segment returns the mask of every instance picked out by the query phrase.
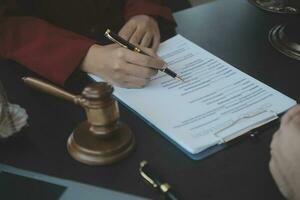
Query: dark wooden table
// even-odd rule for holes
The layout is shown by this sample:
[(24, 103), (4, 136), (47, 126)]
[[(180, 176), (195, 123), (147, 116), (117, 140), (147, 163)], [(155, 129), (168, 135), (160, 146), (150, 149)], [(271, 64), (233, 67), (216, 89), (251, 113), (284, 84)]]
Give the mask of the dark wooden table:
[[(59, 177), (78, 181), (146, 197), (154, 199), (158, 198), (158, 194), (142, 181), (138, 173), (138, 166), (140, 161), (146, 159), (159, 171), (161, 175), (173, 185), (178, 194), (184, 199), (231, 199), (240, 199), (247, 200), (260, 199), (264, 200), (269, 199), (275, 200), (283, 198), (279, 192), (269, 172), (268, 165), (270, 157), (269, 146), (275, 128), (268, 129), (255, 140), (245, 140), (236, 144), (201, 161), (194, 161), (189, 158), (140, 119), (121, 105), (121, 118), (133, 129), (137, 139), (137, 147), (134, 153), (127, 159), (112, 166), (100, 167), (93, 167), (84, 165), (73, 160), (68, 154), (66, 148), (66, 141), (74, 126), (85, 117), (83, 110), (67, 102), (32, 90), (23, 85), (20, 79), (22, 76), (30, 74), (24, 67), (9, 61), (0, 61), (0, 78), (7, 90), (10, 101), (16, 103), (27, 109), (30, 127), (23, 131), (24, 136), (7, 141), (0, 142), (0, 162), (21, 168)], [(282, 55), (272, 48), (268, 41), (268, 31), (276, 24), (295, 19), (288, 16), (279, 16), (260, 11), (245, 0), (220, 0), (174, 14), (178, 23), (178, 32), (199, 45), (238, 68), (280, 91), (297, 100), (300, 99), (299, 85), (300, 63)]]

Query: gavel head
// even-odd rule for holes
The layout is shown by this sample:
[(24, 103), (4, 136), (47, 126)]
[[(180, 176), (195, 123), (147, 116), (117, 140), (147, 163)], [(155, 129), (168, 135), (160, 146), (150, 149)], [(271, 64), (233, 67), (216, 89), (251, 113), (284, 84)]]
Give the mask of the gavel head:
[(68, 143), (68, 150), (72, 157), (81, 162), (92, 165), (104, 165), (116, 162), (127, 156), (133, 149), (135, 141), (134, 136), (127, 125), (119, 121), (119, 111), (117, 101), (112, 97), (113, 87), (104, 82), (99, 82), (97, 83), (93, 83), (87, 86), (83, 91), (81, 96), (76, 99), (77, 103), (81, 105), (85, 109), (87, 116), (87, 121), (79, 124), (69, 138)]
[(112, 95), (113, 91), (113, 87), (108, 84), (104, 82), (99, 82), (101, 83), (95, 83), (91, 84), (83, 90), (82, 95), (82, 96), (84, 100), (81, 104), (84, 108), (86, 112), (88, 121), (92, 126), (96, 128), (97, 126), (101, 127), (103, 126), (107, 126), (115, 124), (118, 120), (120, 116), (117, 102), (113, 99)]

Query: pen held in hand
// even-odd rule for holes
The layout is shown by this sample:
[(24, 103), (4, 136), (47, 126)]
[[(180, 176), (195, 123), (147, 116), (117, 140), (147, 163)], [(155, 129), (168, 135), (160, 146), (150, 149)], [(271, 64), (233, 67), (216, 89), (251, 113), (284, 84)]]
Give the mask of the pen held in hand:
[[(117, 44), (118, 44), (123, 47), (128, 49), (148, 56), (151, 56), (139, 48), (127, 41), (118, 35), (114, 33), (109, 29), (107, 29), (105, 33), (105, 35), (108, 39)], [(168, 68), (166, 64), (160, 71), (161, 71), (178, 80), (184, 81), (185, 80), (176, 73)]]

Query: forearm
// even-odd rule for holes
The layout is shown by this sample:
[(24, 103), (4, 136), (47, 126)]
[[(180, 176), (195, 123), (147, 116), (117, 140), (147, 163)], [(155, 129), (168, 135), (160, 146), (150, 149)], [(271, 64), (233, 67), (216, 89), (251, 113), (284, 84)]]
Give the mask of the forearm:
[(0, 24), (0, 57), (13, 60), (25, 66), (51, 81), (62, 85), (80, 63), (86, 54), (89, 48), (95, 42), (79, 35), (56, 27), (42, 20), (31, 17), (2, 17)]

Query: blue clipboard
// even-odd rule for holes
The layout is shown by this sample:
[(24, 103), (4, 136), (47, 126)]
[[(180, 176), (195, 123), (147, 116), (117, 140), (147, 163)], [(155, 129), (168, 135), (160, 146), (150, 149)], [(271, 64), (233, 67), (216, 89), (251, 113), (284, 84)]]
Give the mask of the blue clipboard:
[(138, 113), (133, 109), (128, 106), (123, 102), (115, 96), (114, 96), (117, 100), (119, 102), (125, 107), (136, 115), (140, 118), (157, 132), (159, 133), (170, 142), (173, 144), (183, 152), (190, 158), (194, 160), (201, 160), (230, 146), (235, 143), (239, 142), (243, 139), (255, 137), (255, 136), (272, 127), (278, 126), (280, 123), (280, 118), (284, 113), (280, 114), (277, 119), (271, 121), (257, 128), (255, 128), (230, 141), (226, 143), (218, 144), (210, 147), (205, 150), (195, 154), (193, 154), (187, 151), (183, 148), (166, 134), (163, 132), (153, 124)]
[[(230, 141), (226, 143), (218, 144), (210, 147), (198, 153), (194, 154), (191, 153), (186, 150), (177, 143), (166, 134), (153, 124), (142, 116), (142, 115), (137, 112), (117, 97), (113, 95), (116, 100), (120, 103), (127, 109), (132, 112), (136, 115), (157, 132), (159, 133), (171, 143), (181, 150), (183, 153), (193, 160), (201, 160), (211, 155), (228, 147), (232, 144), (244, 138), (247, 138), (247, 136), (260, 133), (267, 129), (276, 125), (280, 123), (279, 118), (282, 114), (278, 115), (278, 118), (267, 123), (257, 128), (255, 128)], [(92, 77), (88, 76), (88, 77), (91, 81), (95, 82), (95, 81)]]

